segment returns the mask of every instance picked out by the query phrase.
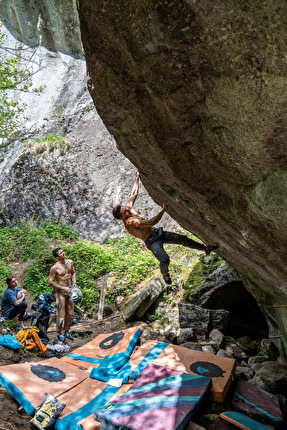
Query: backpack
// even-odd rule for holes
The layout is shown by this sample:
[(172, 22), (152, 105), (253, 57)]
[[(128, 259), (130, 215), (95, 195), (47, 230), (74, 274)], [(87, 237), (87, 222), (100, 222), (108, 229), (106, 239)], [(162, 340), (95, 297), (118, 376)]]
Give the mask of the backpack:
[(43, 303), (39, 305), (36, 305), (36, 310), (32, 315), (31, 326), (36, 326), (39, 330), (39, 337), (43, 339), (45, 339), (49, 341), (49, 338), (47, 334), (47, 330), (49, 326), (50, 313), (45, 304)]

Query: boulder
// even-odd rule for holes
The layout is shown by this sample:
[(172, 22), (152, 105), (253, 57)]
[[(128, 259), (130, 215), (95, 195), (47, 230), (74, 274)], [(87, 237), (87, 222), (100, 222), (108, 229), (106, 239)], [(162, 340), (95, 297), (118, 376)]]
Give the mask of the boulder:
[(192, 327), (194, 331), (195, 337), (205, 337), (208, 331), (210, 315), (209, 311), (199, 306), (194, 305), (190, 304), (180, 303), (174, 303), (170, 308), (166, 316), (168, 317), (169, 323), (177, 329), (189, 328)]
[(224, 349), (219, 349), (216, 355), (224, 357), (233, 358), (234, 358), (231, 352), (228, 352)]
[(177, 331), (175, 327), (171, 325), (170, 325), (166, 327), (164, 331), (164, 335), (172, 342), (174, 342), (176, 341)]
[(120, 310), (124, 321), (129, 321), (135, 316), (141, 318), (147, 311), (150, 307), (165, 290), (166, 289), (166, 285), (161, 275), (155, 274), (150, 278), (144, 281), (140, 286), (137, 291), (130, 296), (119, 304)]
[(231, 319), (231, 312), (227, 310), (223, 309), (209, 309), (210, 313), (210, 330), (218, 330), (225, 334), (227, 331), (229, 327)]
[(224, 336), (219, 330), (215, 329), (209, 333), (209, 338), (215, 343), (218, 348), (222, 348), (220, 347), (225, 343), (224, 340)]
[(227, 262), (223, 262), (206, 280), (202, 282), (198, 288), (190, 293), (188, 298), (190, 302), (200, 302), (201, 305), (207, 308), (229, 308), (242, 302), (246, 293), (245, 287), (239, 275)]
[(262, 388), (273, 394), (280, 394), (287, 397), (287, 364), (283, 364), (272, 361), (267, 361), (263, 363), (256, 364), (252, 367), (255, 372), (255, 377), (248, 381), (257, 385), (259, 380), (261, 385), (263, 385), (267, 388)]
[(211, 354), (215, 354), (215, 349), (210, 345), (203, 345), (205, 346), (201, 346), (203, 347), (201, 348), (203, 352)]
[(242, 350), (244, 350), (249, 356), (258, 354), (260, 347), (260, 342), (259, 340), (255, 340), (253, 341), (247, 336), (243, 336), (237, 339), (236, 338), (236, 342)]
[(248, 289), (258, 300), (271, 328), (277, 329), (276, 343), (287, 350), (286, 313), (287, 296), (286, 283), (287, 200), (286, 166), (287, 104), (286, 26), (287, 5), (285, 0), (264, 2), (260, 1), (227, 3), (221, 0), (183, 1), (111, 1), (81, 0), (79, 7), (81, 33), (90, 79), (89, 88), (98, 112), (110, 132), (116, 139), (119, 148), (138, 168), (148, 192), (157, 203), (167, 202), (169, 214), (183, 227), (193, 233), (204, 242), (220, 244), (218, 252), (248, 282), (244, 282)]
[(195, 342), (185, 342), (187, 343), (183, 343), (181, 346), (189, 349), (197, 351), (201, 351), (201, 347), (199, 343)]
[(187, 343), (187, 342), (195, 339), (194, 330), (193, 328), (188, 328), (176, 329), (174, 326), (170, 325), (166, 327), (164, 331), (164, 335), (172, 342), (178, 344), (178, 345)]
[(15, 350), (15, 349), (10, 348), (0, 345), (0, 363), (3, 363), (3, 365), (7, 365), (9, 363), (18, 363), (20, 358), (20, 356), (21, 348)]
[(235, 374), (237, 377), (241, 377), (244, 379), (249, 380), (254, 377), (255, 372), (254, 371), (251, 367), (242, 365), (242, 362), (240, 366), (236, 366), (235, 373)]

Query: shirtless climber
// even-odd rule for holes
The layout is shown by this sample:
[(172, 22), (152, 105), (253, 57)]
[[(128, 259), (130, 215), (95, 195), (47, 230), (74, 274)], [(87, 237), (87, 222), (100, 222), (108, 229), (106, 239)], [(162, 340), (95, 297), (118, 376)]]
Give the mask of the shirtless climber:
[(113, 208), (113, 216), (117, 219), (122, 220), (127, 231), (135, 237), (143, 240), (148, 248), (160, 262), (160, 269), (165, 281), (167, 285), (171, 285), (172, 283), (168, 270), (170, 261), (169, 257), (163, 247), (164, 243), (182, 245), (186, 247), (205, 251), (206, 254), (210, 254), (213, 251), (218, 248), (218, 245), (206, 245), (196, 242), (184, 235), (182, 235), (172, 232), (164, 231), (162, 227), (156, 228), (153, 226), (158, 223), (162, 217), (165, 211), (165, 204), (160, 212), (149, 220), (146, 219), (132, 208), (138, 194), (139, 184), (139, 173), (137, 172), (136, 177), (129, 200), (127, 205), (118, 205)]
[[(69, 331), (73, 321), (74, 315), (74, 303), (70, 301), (71, 285), (71, 277), (72, 279), (73, 285), (76, 285), (76, 274), (74, 270), (73, 261), (66, 259), (66, 255), (62, 249), (59, 247), (53, 250), (53, 255), (58, 261), (54, 264), (50, 270), (49, 279), (49, 285), (55, 289), (57, 310), (56, 317), (56, 322), (58, 339), (63, 342), (67, 339), (69, 340), (73, 340), (73, 338)], [(64, 335), (60, 332), (64, 329)]]

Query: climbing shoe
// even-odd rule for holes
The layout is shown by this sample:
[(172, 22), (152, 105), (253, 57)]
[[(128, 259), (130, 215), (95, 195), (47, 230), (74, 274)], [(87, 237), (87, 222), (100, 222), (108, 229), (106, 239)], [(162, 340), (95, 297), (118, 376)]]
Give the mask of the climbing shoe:
[(169, 274), (165, 275), (163, 275), (164, 280), (167, 285), (171, 285), (172, 283), (172, 281)]
[(59, 333), (57, 337), (59, 341), (64, 342), (65, 340), (65, 336), (60, 333), (60, 335)]
[(70, 333), (66, 333), (64, 337), (66, 337), (64, 338), (72, 341), (74, 340), (74, 339)]
[(205, 250), (206, 255), (208, 255), (213, 251), (219, 248), (219, 246), (217, 245), (207, 245), (207, 248)]

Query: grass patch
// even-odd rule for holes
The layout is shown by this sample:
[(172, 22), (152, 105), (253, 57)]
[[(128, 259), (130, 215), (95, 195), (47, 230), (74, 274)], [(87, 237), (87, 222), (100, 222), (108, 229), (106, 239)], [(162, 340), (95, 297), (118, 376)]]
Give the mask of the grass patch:
[(33, 148), (34, 155), (38, 155), (46, 153), (48, 154), (54, 151), (54, 150), (58, 150), (59, 154), (62, 155), (69, 149), (69, 143), (65, 141), (63, 137), (49, 133), (48, 135), (42, 137), (38, 137), (24, 141), (24, 145), (27, 147)]

